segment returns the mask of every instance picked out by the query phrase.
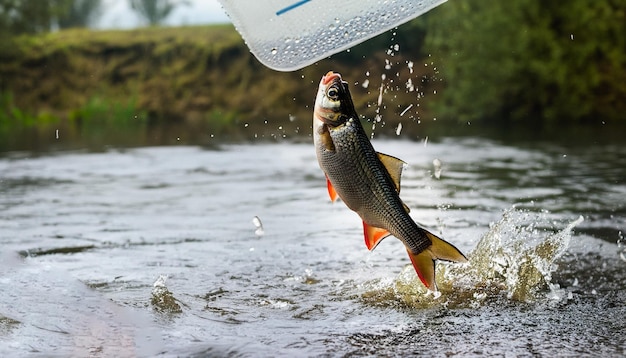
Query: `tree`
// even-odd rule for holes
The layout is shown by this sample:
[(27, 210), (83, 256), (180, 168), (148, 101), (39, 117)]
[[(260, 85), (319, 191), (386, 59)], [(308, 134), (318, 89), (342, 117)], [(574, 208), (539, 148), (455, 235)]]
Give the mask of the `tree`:
[(88, 27), (91, 22), (98, 16), (100, 15), (101, 7), (101, 0), (73, 0), (68, 3), (66, 10), (58, 17), (58, 24), (60, 28), (84, 27)]
[(57, 18), (64, 12), (68, 5), (73, 0), (51, 0), (47, 1), (33, 0), (0, 0), (0, 34), (6, 35), (9, 34), (35, 33), (46, 32), (51, 30)]
[(531, 120), (556, 123), (566, 120), (624, 120), (626, 91), (626, 2), (622, 0), (573, 0), (566, 2), (548, 2), (540, 0), (519, 0), (507, 2), (498, 0), (449, 1), (428, 14), (426, 44), (439, 63), (446, 85), (437, 111), (446, 117), (452, 117), (462, 121), (512, 121)]
[(61, 28), (74, 27), (85, 27), (93, 19), (101, 5), (101, 0), (52, 0), (43, 2), (39, 0), (0, 0), (0, 33), (5, 35), (29, 33), (38, 33), (50, 31), (57, 26)]
[(131, 8), (135, 11), (149, 23), (149, 25), (154, 26), (161, 24), (166, 17), (179, 5), (190, 5), (189, 1), (185, 0), (129, 0)]

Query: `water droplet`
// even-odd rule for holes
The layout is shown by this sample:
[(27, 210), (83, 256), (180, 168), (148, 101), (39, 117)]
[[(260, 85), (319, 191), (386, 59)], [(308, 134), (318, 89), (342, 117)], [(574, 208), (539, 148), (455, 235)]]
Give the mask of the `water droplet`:
[(278, 51), (276, 48), (272, 48), (270, 52), (271, 52), (272, 55), (276, 55)]
[(399, 136), (401, 132), (402, 128), (402, 123), (398, 123), (398, 125), (396, 129), (396, 135)]
[(255, 226), (256, 227), (255, 234), (258, 236), (262, 236), (264, 235), (264, 231), (262, 223), (259, 217), (258, 216), (254, 216), (252, 220), (252, 222)]
[(415, 89), (413, 82), (412, 84), (412, 79), (409, 78), (406, 83), (406, 87), (408, 91), (409, 92), (413, 92)]
[(413, 107), (413, 104), (411, 104), (401, 112), (400, 116), (402, 116)]
[(434, 173), (434, 175), (436, 179), (440, 179), (441, 174), (442, 170), (442, 163), (439, 159), (435, 158), (433, 161)]
[(364, 88), (368, 88), (369, 82), (369, 80), (367, 79), (362, 83), (362, 87)]
[(618, 245), (620, 259), (624, 261), (626, 261), (626, 240), (623, 235), (621, 231), (619, 231), (618, 234), (617, 247)]

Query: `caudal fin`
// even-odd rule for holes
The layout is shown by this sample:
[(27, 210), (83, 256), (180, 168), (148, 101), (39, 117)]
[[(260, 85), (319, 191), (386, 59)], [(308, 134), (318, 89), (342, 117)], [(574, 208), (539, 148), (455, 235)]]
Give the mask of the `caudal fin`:
[(440, 260), (456, 262), (466, 262), (467, 260), (465, 256), (455, 247), (451, 244), (431, 233), (425, 230), (423, 231), (431, 241), (431, 246), (430, 246), (421, 252), (416, 254), (407, 248), (407, 251), (418, 276), (424, 285), (430, 290), (437, 291), (437, 287), (435, 279), (435, 260)]

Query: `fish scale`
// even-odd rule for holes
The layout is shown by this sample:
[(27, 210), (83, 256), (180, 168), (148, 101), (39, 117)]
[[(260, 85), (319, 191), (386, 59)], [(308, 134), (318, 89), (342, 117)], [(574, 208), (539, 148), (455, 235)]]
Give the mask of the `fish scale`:
[[(329, 179), (341, 191), (340, 196), (349, 208), (361, 215), (368, 224), (377, 227), (384, 227), (393, 235), (399, 238), (409, 238), (402, 241), (414, 252), (421, 252), (432, 243), (406, 212), (397, 194), (389, 175), (378, 157), (358, 119), (350, 118), (344, 126), (329, 130), (335, 146), (335, 152), (327, 151), (320, 161), (325, 168)], [(360, 153), (356, 158), (350, 153)]]

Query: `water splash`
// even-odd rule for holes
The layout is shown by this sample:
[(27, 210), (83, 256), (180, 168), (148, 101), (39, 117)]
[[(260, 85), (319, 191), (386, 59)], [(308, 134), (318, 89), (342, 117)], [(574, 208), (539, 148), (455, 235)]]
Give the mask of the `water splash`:
[(152, 294), (151, 303), (153, 307), (157, 312), (173, 314), (182, 313), (182, 309), (178, 303), (178, 301), (169, 290), (165, 284), (167, 280), (167, 276), (161, 274), (158, 279), (154, 282), (153, 287)]
[(433, 161), (433, 172), (434, 176), (436, 179), (440, 179), (442, 171), (442, 161), (437, 158), (436, 157)]
[(438, 263), (437, 268), (438, 287), (442, 293), (441, 297), (429, 293), (420, 282), (411, 266), (407, 266), (393, 282), (380, 282), (373, 284), (373, 288), (362, 295), (364, 301), (377, 305), (398, 304), (411, 307), (424, 308), (439, 304), (456, 307), (478, 307), (491, 298), (498, 298), (504, 295), (507, 299), (517, 301), (532, 301), (539, 298), (547, 291), (558, 289), (555, 285), (551, 285), (552, 274), (555, 269), (555, 261), (564, 254), (569, 245), (573, 228), (583, 221), (582, 216), (569, 223), (561, 230), (553, 230), (554, 222), (548, 219), (548, 213), (523, 211), (514, 207), (505, 211), (501, 220), (491, 226), (468, 256), (469, 263), (449, 265)]
[(509, 298), (522, 301), (532, 300), (540, 289), (550, 284), (555, 260), (562, 256), (569, 245), (573, 228), (583, 221), (582, 216), (571, 222), (564, 229), (550, 234), (548, 227), (552, 226), (547, 217), (547, 212), (527, 212), (512, 208), (504, 213), (503, 218), (497, 223), (492, 225), (490, 229), (480, 241), (472, 252), (469, 259), (472, 267), (470, 272), (478, 278), (481, 283), (500, 285), (505, 289)]
[(260, 237), (264, 235), (265, 232), (264, 231), (263, 225), (259, 217), (258, 216), (254, 216), (252, 220), (252, 222), (254, 225), (256, 229), (255, 230), (255, 235)]
[(621, 260), (626, 262), (626, 240), (623, 235), (621, 231), (617, 233), (619, 238), (618, 237), (617, 243), (619, 256)]

